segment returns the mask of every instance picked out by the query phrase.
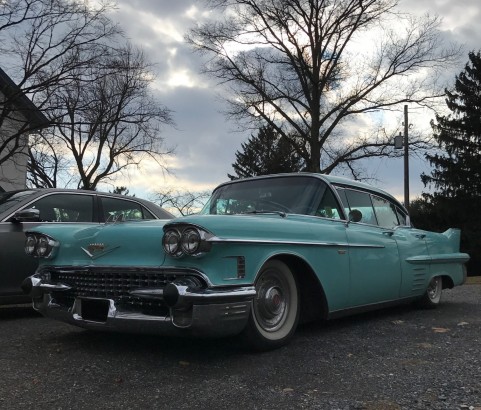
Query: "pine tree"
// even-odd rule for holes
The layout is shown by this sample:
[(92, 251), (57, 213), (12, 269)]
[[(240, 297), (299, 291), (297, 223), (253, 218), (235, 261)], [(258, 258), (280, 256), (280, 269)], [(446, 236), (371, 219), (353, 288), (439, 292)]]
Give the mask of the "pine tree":
[(455, 88), (453, 92), (447, 91), (446, 105), (452, 113), (446, 116), (436, 116), (437, 123), (432, 123), (435, 138), (444, 153), (430, 154), (425, 156), (434, 168), (430, 176), (423, 174), (422, 179), (425, 185), (429, 185), (435, 188), (434, 198), (438, 197), (449, 198), (469, 197), (480, 198), (481, 194), (481, 57), (480, 53), (469, 52), (470, 63), (465, 66), (465, 70), (456, 77)]
[(257, 136), (251, 135), (247, 142), (242, 144), (242, 151), (237, 151), (235, 155), (236, 161), (232, 165), (236, 175), (227, 174), (231, 180), (261, 175), (273, 174), (287, 172), (299, 172), (304, 168), (304, 164), (303, 160), (294, 150), (290, 143), (285, 137), (281, 136), (270, 126), (265, 126), (260, 128)]
[(425, 223), (436, 224), (440, 231), (451, 227), (460, 228), (462, 232), (461, 243), (461, 249), (470, 254), (471, 259), (468, 265), (468, 271), (470, 275), (481, 275), (481, 239), (479, 233), (481, 229), (481, 215), (479, 211), (481, 207), (481, 53), (469, 52), (469, 61), (462, 72), (456, 78), (454, 91), (445, 90), (447, 95), (446, 104), (451, 113), (445, 116), (436, 115), (436, 123), (432, 122), (434, 137), (438, 144), (441, 152), (426, 155), (427, 159), (434, 168), (430, 175), (423, 174), (421, 178), (424, 184), (433, 188), (434, 193), (424, 193), (420, 209), (429, 213), (429, 218), (425, 217), (420, 218), (419, 227), (428, 228)]

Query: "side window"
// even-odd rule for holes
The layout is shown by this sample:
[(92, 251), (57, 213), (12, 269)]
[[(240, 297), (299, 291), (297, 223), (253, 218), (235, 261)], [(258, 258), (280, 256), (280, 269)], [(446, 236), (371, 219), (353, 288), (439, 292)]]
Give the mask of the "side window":
[(104, 221), (109, 222), (118, 220), (119, 218), (125, 220), (138, 220), (155, 219), (152, 213), (138, 203), (133, 201), (107, 197), (100, 197), (101, 203), (102, 205)]
[(349, 211), (356, 210), (361, 211), (362, 218), (359, 222), (368, 224), (377, 225), (376, 217), (371, 200), (371, 196), (367, 193), (363, 192), (346, 189), (345, 192), (346, 197), (349, 207)]
[(336, 189), (339, 196), (343, 207), (345, 216), (348, 217), (350, 211), (349, 204), (347, 200), (345, 189), (337, 187)]
[(40, 199), (28, 206), (30, 208), (37, 208), (40, 212), (40, 217), (42, 221), (51, 222), (93, 222), (93, 195), (73, 194), (51, 194)]
[(374, 208), (378, 223), (382, 227), (389, 228), (393, 228), (399, 224), (394, 206), (388, 201), (382, 198), (373, 195), (372, 200)]
[(331, 190), (327, 188), (324, 194), (318, 209), (315, 215), (317, 216), (334, 219), (341, 219), (342, 212), (339, 207), (337, 200)]

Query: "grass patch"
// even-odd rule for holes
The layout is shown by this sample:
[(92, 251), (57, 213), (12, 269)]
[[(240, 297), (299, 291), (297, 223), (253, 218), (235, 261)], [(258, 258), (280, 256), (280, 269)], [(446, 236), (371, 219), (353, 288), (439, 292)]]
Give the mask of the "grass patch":
[(472, 277), (467, 277), (466, 284), (481, 284), (481, 276), (470, 276)]

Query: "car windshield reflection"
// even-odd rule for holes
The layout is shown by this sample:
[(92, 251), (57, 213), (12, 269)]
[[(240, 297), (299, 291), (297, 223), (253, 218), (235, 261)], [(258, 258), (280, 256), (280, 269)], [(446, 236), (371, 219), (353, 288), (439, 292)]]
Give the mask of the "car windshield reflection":
[(317, 178), (296, 176), (298, 177), (280, 177), (273, 179), (263, 179), (239, 181), (224, 185), (215, 190), (211, 198), (202, 210), (200, 214), (217, 214), (215, 215), (266, 213), (272, 212), (277, 213), (291, 213), (311, 215), (315, 212), (316, 207), (325, 189), (325, 184)]

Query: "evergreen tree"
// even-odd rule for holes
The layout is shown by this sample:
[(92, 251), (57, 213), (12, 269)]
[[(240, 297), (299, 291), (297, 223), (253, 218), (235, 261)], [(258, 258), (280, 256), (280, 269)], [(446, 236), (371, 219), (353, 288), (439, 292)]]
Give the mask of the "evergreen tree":
[[(434, 193), (423, 193), (424, 204), (419, 208), (424, 212), (429, 211), (430, 224), (435, 223), (440, 230), (444, 230), (450, 227), (460, 228), (462, 232), (461, 249), (472, 256), (467, 268), (471, 275), (479, 275), (481, 263), (481, 239), (479, 235), (481, 228), (481, 216), (479, 212), (481, 208), (481, 53), (469, 52), (469, 61), (462, 72), (456, 78), (454, 91), (445, 90), (447, 95), (446, 104), (451, 113), (445, 116), (436, 115), (436, 123), (432, 122), (434, 137), (438, 143), (441, 152), (426, 155), (427, 159), (434, 168), (430, 175), (423, 174), (421, 178), (425, 185), (434, 188)], [(420, 218), (419, 227), (429, 228), (426, 224), (427, 218)]]
[(304, 163), (302, 158), (296, 153), (288, 140), (276, 132), (273, 127), (265, 126), (260, 128), (257, 136), (251, 135), (247, 142), (242, 144), (242, 148), (243, 152), (237, 151), (235, 155), (237, 160), (232, 165), (236, 175), (227, 174), (231, 180), (261, 175), (273, 174), (287, 172), (300, 172), (304, 167)]
[(437, 123), (432, 123), (435, 138), (443, 152), (425, 156), (434, 168), (430, 176), (423, 174), (422, 179), (425, 185), (432, 185), (436, 191), (432, 196), (450, 198), (467, 197), (481, 198), (481, 57), (480, 53), (469, 52), (470, 63), (465, 66), (465, 70), (456, 77), (455, 91), (451, 92), (446, 90), (447, 97), (446, 102), (451, 114), (446, 116), (436, 116)]

